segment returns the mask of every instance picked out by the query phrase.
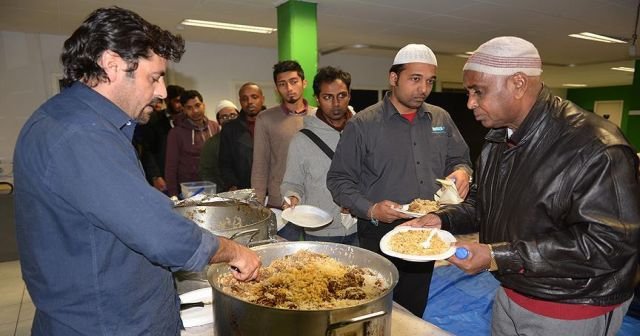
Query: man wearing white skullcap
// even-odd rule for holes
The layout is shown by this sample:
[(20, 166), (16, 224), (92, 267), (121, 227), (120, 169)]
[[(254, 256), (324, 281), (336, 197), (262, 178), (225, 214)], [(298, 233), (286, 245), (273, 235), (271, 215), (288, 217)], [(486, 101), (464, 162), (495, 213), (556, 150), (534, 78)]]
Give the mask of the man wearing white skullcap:
[(228, 100), (224, 99), (219, 102), (216, 108), (216, 118), (218, 122), (221, 126), (226, 123), (238, 117), (238, 109), (236, 105), (232, 102)]
[[(218, 133), (206, 140), (203, 146), (200, 154), (199, 169), (199, 175), (201, 180), (208, 181), (215, 183), (218, 191), (226, 190), (225, 189), (219, 162), (219, 158), (221, 138), (221, 132)], [(238, 117), (238, 110), (235, 104), (229, 100), (223, 99), (218, 104), (216, 108), (216, 118), (221, 128), (224, 125)]]
[(634, 277), (638, 268), (638, 250), (640, 230), (640, 187), (638, 180), (638, 158), (618, 127), (602, 118), (554, 95), (541, 81), (541, 63), (537, 50), (531, 43), (516, 37), (497, 37), (480, 46), (464, 66), (463, 82), (469, 94), (468, 106), (482, 125), (490, 129), (478, 163), (469, 198), (462, 204), (437, 211), (412, 223), (416, 226), (436, 226), (454, 232), (479, 228), (480, 243), (457, 243), (470, 252), (466, 259), (450, 258), (451, 262), (470, 274), (489, 270), (501, 284), (493, 306), (492, 335), (615, 335), (633, 297)]
[[(381, 254), (379, 243), (384, 235), (407, 220), (409, 216), (397, 210), (404, 204), (409, 203), (418, 198), (432, 199), (439, 186), (435, 180), (447, 177), (454, 180), (462, 197), (466, 196), (472, 171), (468, 148), (448, 112), (441, 108), (424, 102), (435, 84), (437, 63), (434, 53), (425, 44), (409, 44), (398, 51), (388, 74), (391, 89), (382, 101), (361, 111), (347, 123), (335, 152), (327, 178), (327, 186), (337, 204), (350, 210), (358, 219), (358, 237), (360, 246)], [(434, 262), (416, 263), (389, 257), (399, 270), (399, 282), (394, 291), (394, 300), (417, 316), (422, 318), (426, 305)]]

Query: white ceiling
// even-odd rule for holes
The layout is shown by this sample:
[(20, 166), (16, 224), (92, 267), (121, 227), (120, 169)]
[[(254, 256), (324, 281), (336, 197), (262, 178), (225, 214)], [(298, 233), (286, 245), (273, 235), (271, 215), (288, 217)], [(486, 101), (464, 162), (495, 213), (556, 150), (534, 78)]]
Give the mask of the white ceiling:
[[(463, 59), (452, 55), (474, 50), (478, 45), (495, 36), (506, 35), (520, 36), (534, 43), (538, 48), (545, 64), (543, 76), (547, 84), (553, 87), (561, 87), (563, 83), (582, 83), (595, 86), (630, 85), (634, 74), (610, 70), (612, 66), (635, 66), (627, 44), (608, 44), (570, 38), (568, 34), (587, 31), (630, 39), (634, 29), (638, 0), (317, 0), (319, 52), (356, 44), (362, 44), (389, 47), (393, 50), (347, 48), (337, 52), (393, 58), (396, 50), (408, 43), (425, 43), (435, 51), (439, 59), (438, 79), (447, 82), (460, 82)], [(177, 28), (184, 18), (189, 18), (273, 27), (277, 26), (276, 5), (282, 1), (266, 0), (0, 0), (0, 30), (69, 35), (91, 11), (99, 7), (115, 5), (134, 10), (149, 21), (180, 35), (189, 41), (242, 45), (277, 49), (277, 33), (266, 35), (191, 27)]]

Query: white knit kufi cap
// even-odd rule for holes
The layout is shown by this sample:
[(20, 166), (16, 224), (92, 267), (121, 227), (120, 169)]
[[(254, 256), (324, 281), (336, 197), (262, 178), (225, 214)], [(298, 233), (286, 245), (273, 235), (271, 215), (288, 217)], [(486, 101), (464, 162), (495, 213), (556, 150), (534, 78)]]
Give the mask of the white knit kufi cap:
[(509, 36), (505, 36), (492, 39), (480, 46), (467, 61), (462, 70), (470, 70), (495, 75), (503, 75), (507, 76), (519, 72), (521, 72), (529, 76), (539, 76), (542, 72), (542, 63), (537, 49), (533, 44), (521, 38)]
[(224, 108), (226, 108), (230, 107), (236, 109), (234, 110), (238, 110), (238, 109), (234, 103), (228, 100), (222, 99), (218, 104), (216, 108), (216, 113), (217, 113)]
[(394, 59), (393, 64), (394, 65), (412, 63), (424, 63), (433, 65), (437, 66), (437, 62), (436, 57), (430, 48), (423, 44), (409, 44), (399, 50)]

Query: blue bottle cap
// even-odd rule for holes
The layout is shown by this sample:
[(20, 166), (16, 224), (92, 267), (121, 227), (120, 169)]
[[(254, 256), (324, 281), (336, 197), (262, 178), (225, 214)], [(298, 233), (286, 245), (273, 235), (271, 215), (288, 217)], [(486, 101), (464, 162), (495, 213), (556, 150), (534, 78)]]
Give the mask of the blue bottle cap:
[(469, 253), (469, 252), (466, 248), (462, 247), (458, 247), (457, 249), (456, 247), (455, 256), (459, 259), (465, 259), (468, 257)]

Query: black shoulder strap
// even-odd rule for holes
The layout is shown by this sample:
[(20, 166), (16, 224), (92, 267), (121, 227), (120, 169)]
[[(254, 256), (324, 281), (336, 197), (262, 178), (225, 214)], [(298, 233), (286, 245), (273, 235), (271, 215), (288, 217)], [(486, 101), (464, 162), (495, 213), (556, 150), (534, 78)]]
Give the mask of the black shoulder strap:
[(311, 130), (307, 129), (301, 129), (300, 131), (308, 137), (332, 160), (334, 153), (334, 151), (323, 141), (314, 133)]

